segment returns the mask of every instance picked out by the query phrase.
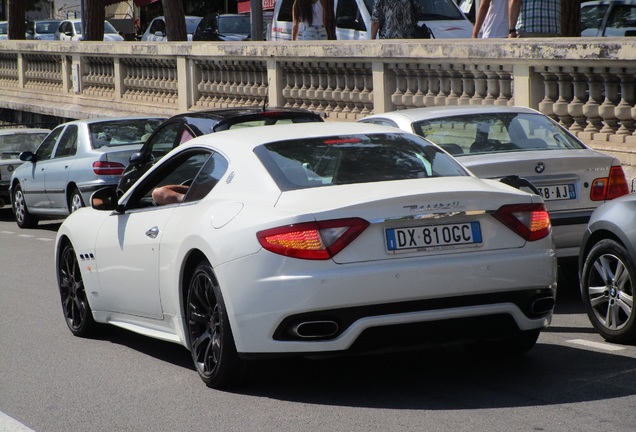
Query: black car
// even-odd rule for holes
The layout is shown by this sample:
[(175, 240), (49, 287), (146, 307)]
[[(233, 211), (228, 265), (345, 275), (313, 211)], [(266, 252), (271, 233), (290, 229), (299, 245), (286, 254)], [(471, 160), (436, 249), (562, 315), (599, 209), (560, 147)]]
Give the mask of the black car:
[(250, 39), (251, 27), (251, 19), (249, 15), (233, 14), (220, 14), (214, 13), (206, 16), (202, 19), (193, 34), (192, 41), (242, 41)]
[(149, 136), (141, 150), (130, 157), (129, 163), (122, 176), (117, 187), (117, 191), (120, 196), (155, 163), (175, 147), (193, 138), (207, 134), (242, 127), (260, 126), (280, 124), (315, 122), (322, 122), (323, 118), (319, 115), (302, 109), (282, 108), (242, 107), (244, 108), (231, 108), (178, 114), (166, 120)]

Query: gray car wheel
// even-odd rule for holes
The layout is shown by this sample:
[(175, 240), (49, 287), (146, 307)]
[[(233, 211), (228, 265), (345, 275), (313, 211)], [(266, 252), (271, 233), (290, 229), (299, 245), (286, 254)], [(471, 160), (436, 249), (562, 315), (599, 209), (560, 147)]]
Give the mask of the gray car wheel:
[(636, 279), (636, 268), (624, 246), (612, 239), (604, 239), (595, 244), (586, 257), (581, 278), (581, 289), (582, 297), (589, 319), (600, 335), (604, 337), (607, 341), (619, 343), (636, 343), (636, 319), (634, 311), (634, 283)]
[(81, 208), (84, 206), (83, 200), (81, 195), (78, 189), (74, 188), (70, 195), (69, 202), (69, 212), (72, 213)]
[(24, 194), (20, 186), (18, 185), (13, 192), (13, 209), (17, 224), (21, 228), (33, 228), (37, 226), (38, 222), (38, 218), (29, 213), (25, 199)]

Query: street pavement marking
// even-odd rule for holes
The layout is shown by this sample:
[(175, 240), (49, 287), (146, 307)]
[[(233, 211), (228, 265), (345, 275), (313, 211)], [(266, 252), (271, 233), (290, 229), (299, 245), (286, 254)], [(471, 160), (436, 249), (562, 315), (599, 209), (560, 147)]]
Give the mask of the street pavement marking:
[(53, 239), (51, 238), (37, 238), (36, 240), (48, 242), (51, 241), (53, 241)]
[(589, 341), (581, 339), (573, 339), (566, 342), (576, 344), (598, 349), (609, 351), (617, 351), (624, 350), (627, 348), (611, 344)]
[(35, 237), (33, 235), (25, 234), (20, 234), (17, 236), (27, 238), (31, 238)]
[(35, 432), (16, 420), (12, 418), (0, 411), (0, 431), (7, 432)]
[(10, 231), (1, 231), (1, 233), (6, 234), (13, 234), (16, 232)]

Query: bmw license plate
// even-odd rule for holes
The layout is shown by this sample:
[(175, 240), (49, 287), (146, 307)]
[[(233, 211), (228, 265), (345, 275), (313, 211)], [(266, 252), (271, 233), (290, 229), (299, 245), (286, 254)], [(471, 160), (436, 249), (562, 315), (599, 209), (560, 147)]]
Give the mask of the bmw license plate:
[(481, 228), (479, 222), (471, 222), (467, 223), (423, 226), (406, 228), (393, 228), (385, 230), (386, 242), (388, 252), (396, 253), (394, 252), (440, 247), (477, 244), (482, 242)]
[(576, 193), (573, 184), (561, 184), (563, 185), (542, 186), (537, 188), (544, 201), (561, 200), (576, 199)]

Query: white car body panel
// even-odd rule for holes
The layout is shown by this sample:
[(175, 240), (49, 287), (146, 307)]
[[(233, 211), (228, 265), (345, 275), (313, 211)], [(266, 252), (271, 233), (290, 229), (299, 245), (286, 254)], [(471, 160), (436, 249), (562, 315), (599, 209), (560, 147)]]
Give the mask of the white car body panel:
[[(214, 270), (223, 295), (238, 352), (243, 354), (284, 353), (314, 353), (347, 350), (366, 327), (453, 318), (509, 314), (521, 330), (541, 329), (549, 324), (552, 314), (530, 319), (515, 304), (506, 302), (377, 315), (358, 320), (336, 338), (325, 341), (283, 341), (272, 338), (276, 327), (290, 314), (351, 307), (435, 299), (539, 289), (556, 289), (556, 261), (551, 235), (528, 243), (509, 233), (487, 213), (478, 212), (488, 239), (479, 247), (453, 254), (448, 250), (407, 253), (382, 261), (384, 239), (378, 236), (382, 217), (404, 216), (399, 197), (427, 202), (429, 190), (452, 190), (466, 210), (473, 210), (478, 197), (480, 210), (495, 210), (504, 203), (540, 203), (540, 197), (470, 176), (319, 187), (302, 191), (281, 192), (251, 149), (274, 138), (297, 139), (313, 136), (380, 132), (395, 133), (394, 129), (367, 125), (334, 123), (249, 128), (202, 136), (179, 146), (148, 171), (121, 199), (122, 203), (133, 196), (136, 189), (171, 160), (171, 156), (203, 146), (214, 149), (231, 162), (228, 169), (209, 195), (197, 202), (135, 210), (122, 213), (84, 208), (67, 217), (57, 233), (56, 261), (62, 241), (71, 241), (78, 256), (86, 291), (96, 321), (113, 324), (148, 336), (188, 346), (181, 288), (187, 273), (187, 259), (194, 253), (206, 258)], [(372, 221), (372, 227), (341, 252), (345, 265), (332, 259), (317, 261), (285, 257), (262, 249), (254, 233), (264, 229), (318, 219), (356, 216)], [(145, 232), (156, 226), (159, 234), (150, 239)], [(448, 214), (447, 209), (436, 209), (431, 213)], [(373, 204), (366, 204), (375, 188)], [(439, 201), (439, 196), (431, 195), (431, 203)]]

